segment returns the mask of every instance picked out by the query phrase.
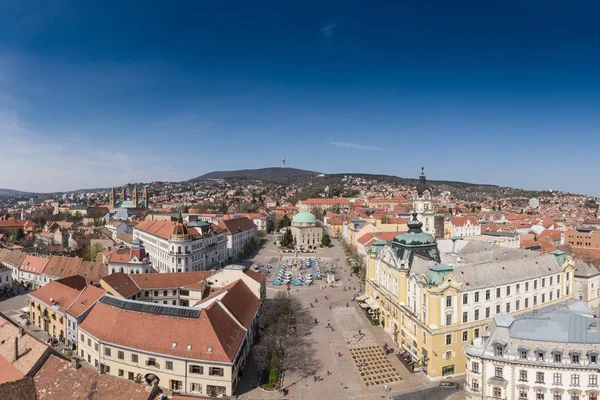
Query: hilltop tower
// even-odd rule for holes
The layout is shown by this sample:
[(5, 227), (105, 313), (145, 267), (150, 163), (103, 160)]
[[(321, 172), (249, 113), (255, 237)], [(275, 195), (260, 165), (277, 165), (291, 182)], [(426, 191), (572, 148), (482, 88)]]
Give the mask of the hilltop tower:
[(111, 210), (115, 209), (115, 192), (114, 188), (111, 188), (111, 191), (109, 197), (109, 209)]
[(285, 151), (283, 151), (282, 166), (282, 168), (285, 168), (286, 166)]
[(133, 191), (132, 194), (132, 200), (133, 206), (134, 208), (138, 208), (138, 200), (137, 185), (134, 185)]

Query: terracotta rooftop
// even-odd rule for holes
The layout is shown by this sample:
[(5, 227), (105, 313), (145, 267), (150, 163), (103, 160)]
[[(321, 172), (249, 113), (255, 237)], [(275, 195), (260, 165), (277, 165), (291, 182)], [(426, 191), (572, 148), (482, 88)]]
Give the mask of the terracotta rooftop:
[(29, 296), (52, 307), (55, 306), (57, 310), (63, 313), (71, 306), (80, 293), (80, 291), (64, 284), (59, 281), (53, 281), (30, 293)]
[(29, 377), (25, 377), (15, 381), (11, 381), (0, 385), (0, 399), (21, 400), (37, 400), (33, 383), (33, 379)]
[(121, 273), (116, 273), (109, 275), (102, 278), (102, 281), (106, 283), (110, 287), (113, 294), (117, 294), (125, 298), (127, 298), (132, 295), (138, 292), (140, 289), (131, 278), (129, 274)]
[[(149, 313), (134, 311), (102, 303), (102, 300), (97, 303), (83, 322), (79, 325), (80, 329), (103, 341), (122, 346), (154, 353), (207, 361), (232, 362), (243, 339), (245, 332), (226, 311), (221, 304), (215, 303), (205, 309), (201, 310), (198, 317), (180, 317), (163, 315), (159, 313)], [(151, 303), (144, 303), (154, 307), (174, 307), (158, 305)], [(143, 332), (143, 335), (131, 335), (131, 332)], [(240, 302), (245, 303), (251, 299), (241, 298)]]
[[(5, 317), (0, 313), (0, 383), (8, 381), (3, 377), (6, 372), (12, 378), (17, 377), (16, 369), (22, 377), (28, 374), (48, 349), (49, 347), (27, 334), (20, 336), (19, 331), (19, 327)], [(16, 362), (14, 356), (14, 338), (18, 336), (18, 357)]]
[(235, 234), (241, 232), (247, 231), (252, 229), (257, 228), (253, 221), (245, 217), (240, 218), (236, 218), (219, 222), (219, 226), (223, 229), (229, 234)]
[(203, 280), (212, 275), (211, 271), (195, 271), (193, 272), (169, 273), (132, 274), (130, 277), (141, 290), (158, 289), (179, 288)]
[(21, 265), (20, 270), (36, 274), (42, 274), (48, 263), (50, 259), (46, 258), (29, 255), (27, 255), (23, 261)]
[(74, 301), (71, 305), (67, 310), (67, 313), (77, 318), (81, 315), (98, 301), (105, 293), (103, 289), (95, 287), (90, 285), (85, 288)]
[(33, 379), (38, 400), (64, 400), (68, 399), (77, 400), (148, 400), (151, 392), (151, 387), (109, 375), (100, 375), (95, 369), (90, 367), (72, 368), (70, 363), (55, 356), (51, 355), (36, 374)]
[[(174, 230), (177, 231), (178, 226), (178, 222), (174, 221), (142, 221), (133, 228), (142, 231), (164, 239), (169, 239)], [(213, 224), (209, 224), (205, 227), (188, 227), (184, 223), (186, 232), (189, 234), (195, 239), (200, 239), (208, 230), (212, 230), (215, 232), (222, 232), (223, 229)]]

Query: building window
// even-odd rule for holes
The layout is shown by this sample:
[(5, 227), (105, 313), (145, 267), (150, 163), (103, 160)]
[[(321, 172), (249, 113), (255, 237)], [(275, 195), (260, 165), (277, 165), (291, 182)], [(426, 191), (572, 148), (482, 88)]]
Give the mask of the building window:
[(473, 391), (477, 392), (478, 390), (479, 392), (479, 381), (474, 379), (473, 378), (471, 386)]
[(94, 344), (94, 349), (97, 353), (99, 349), (99, 344), (97, 342), (95, 343)]
[(572, 374), (571, 377), (571, 386), (579, 386), (579, 375), (577, 374)]
[(527, 370), (520, 370), (519, 379), (521, 381), (527, 381)]
[(502, 357), (503, 355), (503, 347), (501, 346), (495, 346), (495, 356), (498, 357)]
[(501, 312), (501, 306), (502, 305), (498, 304), (496, 306), (496, 312), (497, 314)]
[(500, 298), (501, 296), (501, 288), (496, 288), (496, 298)]
[(510, 313), (510, 303), (506, 303), (505, 308), (507, 314)]
[(221, 378), (224, 374), (224, 369), (219, 367), (210, 367), (209, 370), (209, 375), (212, 376), (221, 376)]
[(462, 334), (462, 341), (465, 342), (468, 340), (468, 331), (463, 331)]
[(475, 292), (474, 297), (474, 301), (475, 303), (479, 302), (479, 292)]
[(479, 328), (475, 328), (477, 329), (474, 329), (474, 338), (478, 338), (479, 336)]
[(529, 298), (525, 298), (525, 308), (528, 308), (529, 306)]
[(193, 392), (201, 393), (202, 389), (202, 385), (199, 383), (191, 383), (190, 391)]
[(503, 367), (495, 367), (495, 377), (503, 378)]
[(87, 342), (88, 347), (92, 346), (91, 345), (91, 339), (89, 338), (88, 337)]
[(554, 373), (553, 376), (553, 384), (556, 385), (562, 385), (562, 374), (560, 373)]
[(124, 352), (122, 351), (118, 351), (118, 359), (124, 360)]
[(590, 354), (588, 355), (589, 361), (589, 362), (594, 364), (597, 363), (597, 355), (595, 354)]
[(525, 285), (525, 292), (528, 292), (529, 290), (529, 282), (526, 282)]
[(534, 290), (536, 290), (538, 285), (537, 284), (537, 280), (534, 280), (533, 282), (534, 286)]
[(198, 365), (190, 365), (189, 370), (190, 373), (199, 374), (203, 374), (203, 367)]
[(493, 389), (493, 393), (494, 397), (500, 398), (502, 394), (502, 391), (500, 387), (494, 387)]
[(446, 344), (447, 345), (451, 345), (452, 343), (452, 336), (451, 334), (447, 334), (445, 338)]
[(452, 324), (452, 316), (451, 314), (447, 314), (446, 317), (446, 326), (448, 326)]
[(520, 292), (520, 285), (518, 282), (516, 285), (516, 294), (519, 294)]
[(131, 357), (131, 361), (134, 363), (138, 363), (138, 355), (136, 354), (132, 354)]
[(446, 296), (446, 307), (452, 307), (452, 296)]
[(111, 349), (107, 347), (105, 347), (105, 356), (106, 356), (110, 357), (111, 355)]
[(519, 388), (519, 399), (527, 399), (527, 389), (523, 388)]
[(158, 291), (154, 291), (154, 296), (157, 297), (158, 295)]
[(510, 289), (512, 288), (509, 286), (507, 286), (506, 289), (506, 295), (509, 296), (511, 291)]
[(463, 294), (463, 305), (469, 304), (468, 303), (468, 294), (464, 293), (466, 294)]
[(477, 362), (472, 362), (472, 372), (477, 373), (479, 373), (479, 363)]
[(571, 362), (575, 364), (579, 364), (580, 362), (580, 358), (579, 354), (571, 354)]
[(83, 343), (84, 341), (84, 336), (82, 333), (80, 336), (80, 339)]
[(544, 352), (541, 351), (537, 353), (537, 361), (544, 361)]
[(128, 372), (128, 379), (133, 381), (135, 378), (134, 373), (132, 372)]
[(597, 386), (598, 379), (597, 375), (593, 374), (594, 375), (589, 375), (589, 386)]
[(544, 373), (542, 372), (537, 372), (536, 375), (536, 383), (544, 383)]
[(119, 377), (123, 377), (124, 375), (124, 370), (120, 369), (118, 371), (118, 375)]
[(545, 301), (545, 294), (542, 294), (541, 299), (541, 303), (544, 303)]
[(533, 297), (533, 305), (536, 306), (537, 304), (537, 297), (535, 294)]
[(490, 289), (486, 290), (486, 295), (485, 293), (486, 300), (490, 300), (491, 295), (490, 294), (490, 290), (488, 290)]
[(149, 358), (147, 362), (147, 365), (150, 366), (156, 366), (156, 362), (155, 358)]
[(520, 359), (525, 360), (527, 359), (527, 351), (523, 350), (521, 350), (520, 353)]
[(477, 321), (479, 320), (479, 309), (476, 309), (474, 312), (474, 320)]
[(171, 361), (166, 361), (165, 364), (165, 368), (168, 370), (173, 370), (173, 362)]
[(490, 307), (486, 307), (485, 313), (486, 317), (486, 318), (490, 318)]
[(468, 312), (463, 312), (463, 323), (469, 322), (468, 321)]
[(520, 300), (516, 300), (515, 308), (517, 312), (520, 308)]

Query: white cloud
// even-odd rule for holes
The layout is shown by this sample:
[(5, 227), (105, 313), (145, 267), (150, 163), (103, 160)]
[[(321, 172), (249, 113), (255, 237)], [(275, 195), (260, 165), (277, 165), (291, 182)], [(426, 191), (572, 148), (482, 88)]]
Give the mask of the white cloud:
[(336, 29), (338, 25), (337, 23), (330, 23), (325, 26), (321, 28), (321, 33), (324, 37), (329, 38), (333, 37)]
[(109, 187), (131, 182), (147, 182), (157, 180), (175, 180), (180, 172), (176, 170), (177, 162), (170, 166), (167, 160), (175, 158), (165, 152), (156, 152), (141, 145), (132, 145), (123, 141), (104, 143), (100, 137), (84, 137), (80, 135), (73, 139), (63, 136), (59, 138), (46, 137), (24, 127), (15, 113), (3, 112), (0, 116), (0, 140), (2, 151), (3, 172), (0, 176), (0, 187), (4, 188), (36, 192), (49, 192), (101, 187)]
[(329, 142), (329, 144), (334, 146), (348, 148), (360, 150), (379, 151), (383, 151), (383, 149), (379, 147), (367, 145), (363, 145), (349, 142), (340, 142), (333, 141)]

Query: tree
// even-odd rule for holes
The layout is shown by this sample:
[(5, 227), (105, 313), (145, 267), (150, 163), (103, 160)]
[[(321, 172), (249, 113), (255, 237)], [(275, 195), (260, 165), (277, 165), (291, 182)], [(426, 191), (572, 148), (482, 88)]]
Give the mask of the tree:
[(286, 373), (295, 371), (305, 377), (312, 375), (320, 368), (320, 363), (312, 346), (306, 337), (314, 325), (311, 315), (300, 299), (285, 292), (279, 292), (275, 299), (269, 300), (265, 303), (260, 319), (259, 326), (264, 326), (257, 343), (252, 350), (255, 362), (262, 371), (267, 372), (269, 377), (274, 381), (268, 383), (278, 383), (282, 389)]
[(103, 246), (99, 243), (95, 243), (88, 245), (84, 250), (84, 260), (87, 261), (92, 261), (92, 262), (96, 260), (97, 255), (103, 251)]
[(321, 245), (325, 247), (326, 247), (330, 246), (331, 242), (330, 236), (326, 233), (324, 233), (321, 240)]
[(25, 235), (23, 228), (19, 228), (16, 234), (16, 241), (20, 241), (24, 239)]
[(451, 207), (449, 209), (449, 213), (452, 217), (453, 214), (453, 211)]
[(280, 243), (282, 247), (290, 247), (292, 246), (294, 241), (291, 229), (288, 228), (284, 234)]
[(280, 229), (291, 226), (291, 222), (290, 218), (286, 215), (284, 215), (278, 222), (278, 229)]
[(134, 381), (139, 384), (142, 384), (144, 379), (143, 378), (143, 377), (139, 372), (135, 377)]

